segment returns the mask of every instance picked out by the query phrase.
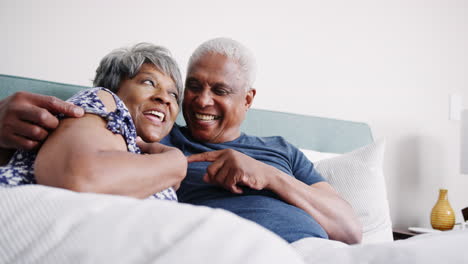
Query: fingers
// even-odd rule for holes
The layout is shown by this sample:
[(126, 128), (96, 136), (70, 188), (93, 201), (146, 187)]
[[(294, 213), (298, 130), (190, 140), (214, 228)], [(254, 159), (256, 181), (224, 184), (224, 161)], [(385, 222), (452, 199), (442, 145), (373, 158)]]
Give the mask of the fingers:
[(192, 155), (187, 158), (187, 159), (189, 163), (194, 162), (212, 162), (216, 160), (223, 154), (223, 150), (219, 150), (217, 151), (205, 152), (197, 154)]
[(84, 115), (83, 109), (51, 96), (47, 96), (25, 92), (17, 92), (0, 102), (0, 146), (14, 148), (30, 149), (40, 144), (48, 135), (48, 131), (57, 128), (59, 121), (54, 114), (61, 113), (69, 116), (76, 117)]
[(18, 122), (16, 125), (16, 129), (15, 134), (20, 137), (22, 137), (35, 141), (43, 141), (48, 135), (48, 131), (43, 128), (33, 124), (26, 122)]
[(46, 109), (52, 113), (57, 114), (61, 113), (67, 116), (72, 117), (80, 117), (84, 115), (84, 111), (82, 108), (75, 105), (71, 103), (63, 101), (55, 97), (51, 96), (47, 96), (39, 95), (41, 96), (33, 97), (33, 102), (35, 102), (38, 107), (41, 107)]
[(205, 182), (221, 186), (227, 190), (237, 194), (241, 194), (243, 192), (241, 188), (237, 185), (241, 178), (242, 174), (237, 168), (232, 168), (227, 164), (222, 161), (215, 162), (207, 167), (207, 173), (202, 177)]
[(218, 183), (223, 182), (219, 180), (220, 171), (222, 171), (222, 167), (224, 166), (224, 162), (220, 160), (221, 161), (214, 162), (207, 167), (207, 169), (206, 169), (209, 181), (214, 183), (216, 182)]
[[(30, 122), (51, 130), (57, 128), (59, 121), (54, 115), (60, 113), (71, 116), (82, 116), (84, 114), (82, 109), (71, 104), (54, 97), (28, 93), (24, 92), (14, 94), (10, 103), (11, 111), (11, 115), (16, 115), (18, 119)], [(75, 115), (75, 109), (78, 109)], [(73, 114), (69, 115), (71, 111)]]
[(136, 138), (136, 143), (142, 152), (142, 153), (153, 154), (157, 154), (162, 153), (168, 151), (173, 148), (164, 145), (157, 142), (148, 143), (144, 141), (139, 137)]
[(229, 177), (226, 177), (225, 181), (225, 185), (227, 189), (234, 193), (239, 194), (240, 194), (243, 192), (241, 188), (237, 185), (240, 183), (240, 179), (242, 178), (242, 172), (238, 170), (229, 169)]
[(37, 148), (40, 144), (40, 142), (36, 141), (17, 135), (11, 134), (8, 138), (9, 145), (5, 147), (9, 148), (20, 149), (29, 150)]
[(55, 129), (59, 125), (59, 120), (51, 113), (45, 109), (34, 105), (27, 105), (17, 110), (17, 115), (20, 120), (30, 122), (38, 125), (44, 128), (51, 130)]
[(136, 139), (136, 143), (139, 148), (140, 148), (143, 153), (148, 153), (149, 147), (149, 143), (144, 142), (141, 138), (141, 137), (138, 136)]
[(238, 187), (240, 171), (234, 168), (226, 168), (222, 167), (218, 172), (216, 176), (217, 181), (219, 181), (224, 188), (232, 192), (233, 193), (241, 194), (243, 190), (239, 187)]

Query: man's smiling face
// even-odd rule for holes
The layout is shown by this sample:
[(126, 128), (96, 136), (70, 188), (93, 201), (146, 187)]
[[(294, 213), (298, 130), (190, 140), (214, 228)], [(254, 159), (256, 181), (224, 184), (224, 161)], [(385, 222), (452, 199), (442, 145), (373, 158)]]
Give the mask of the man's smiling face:
[(196, 140), (204, 142), (219, 143), (231, 141), (240, 136), (240, 128), (241, 124), (245, 118), (245, 114), (252, 103), (255, 95), (255, 90), (246, 90), (246, 81), (238, 63), (235, 61), (217, 53), (208, 53), (195, 62), (188, 71), (185, 88), (183, 103), (183, 112), (185, 120), (192, 136)]

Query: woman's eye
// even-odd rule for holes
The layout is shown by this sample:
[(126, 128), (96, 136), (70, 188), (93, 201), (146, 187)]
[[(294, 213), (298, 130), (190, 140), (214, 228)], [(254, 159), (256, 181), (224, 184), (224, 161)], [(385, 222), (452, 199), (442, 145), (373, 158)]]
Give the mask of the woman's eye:
[(151, 80), (144, 80), (144, 82), (142, 83), (147, 84), (153, 86), (154, 86), (154, 82)]
[(178, 94), (176, 93), (171, 93), (171, 97), (172, 95), (177, 101), (178, 97)]

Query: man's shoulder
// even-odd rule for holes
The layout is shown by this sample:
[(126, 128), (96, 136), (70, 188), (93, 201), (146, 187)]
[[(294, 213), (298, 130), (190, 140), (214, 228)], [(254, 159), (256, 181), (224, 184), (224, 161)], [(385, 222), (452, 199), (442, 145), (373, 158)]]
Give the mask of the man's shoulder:
[(187, 127), (179, 125), (176, 123), (175, 122), (169, 134), (170, 135), (173, 137), (176, 136), (183, 136), (186, 128)]
[(177, 124), (175, 122), (169, 134), (164, 137), (160, 142), (161, 143), (165, 145), (173, 146), (177, 146), (178, 145), (177, 143), (183, 138), (183, 134), (181, 130), (182, 128), (183, 127)]
[(253, 144), (259, 144), (268, 146), (272, 146), (279, 145), (286, 146), (291, 145), (290, 143), (285, 140), (282, 136), (271, 136), (263, 137), (252, 135), (244, 134), (241, 141), (242, 143)]

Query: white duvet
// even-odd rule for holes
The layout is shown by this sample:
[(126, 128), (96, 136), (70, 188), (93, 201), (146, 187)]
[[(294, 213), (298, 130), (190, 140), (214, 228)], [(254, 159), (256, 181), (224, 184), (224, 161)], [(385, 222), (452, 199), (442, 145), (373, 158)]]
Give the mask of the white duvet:
[(403, 241), (376, 244), (348, 246), (338, 242), (312, 238), (299, 241), (290, 245), (272, 233), (257, 225), (225, 211), (155, 200), (140, 200), (110, 195), (84, 194), (36, 185), (29, 185), (12, 188), (0, 188), (0, 263), (270, 263), (435, 263), (468, 263), (468, 232), (451, 232), (430, 236), (423, 235)]
[(351, 264), (358, 263), (366, 263), (399, 264), (409, 263), (440, 264), (449, 264), (468, 263), (468, 231), (453, 231), (434, 234), (419, 235), (409, 239), (390, 242), (349, 246), (337, 241), (331, 241), (314, 238), (307, 238), (294, 243), (293, 246), (304, 258), (305, 263)]
[(80, 194), (65, 190), (35, 185), (28, 185), (14, 188), (0, 188), (0, 263), (191, 263), (274, 263), (278, 260), (282, 263), (303, 263), (299, 255), (282, 239), (255, 224), (222, 210), (191, 206), (168, 201), (150, 200), (140, 200), (116, 196), (92, 194)]

